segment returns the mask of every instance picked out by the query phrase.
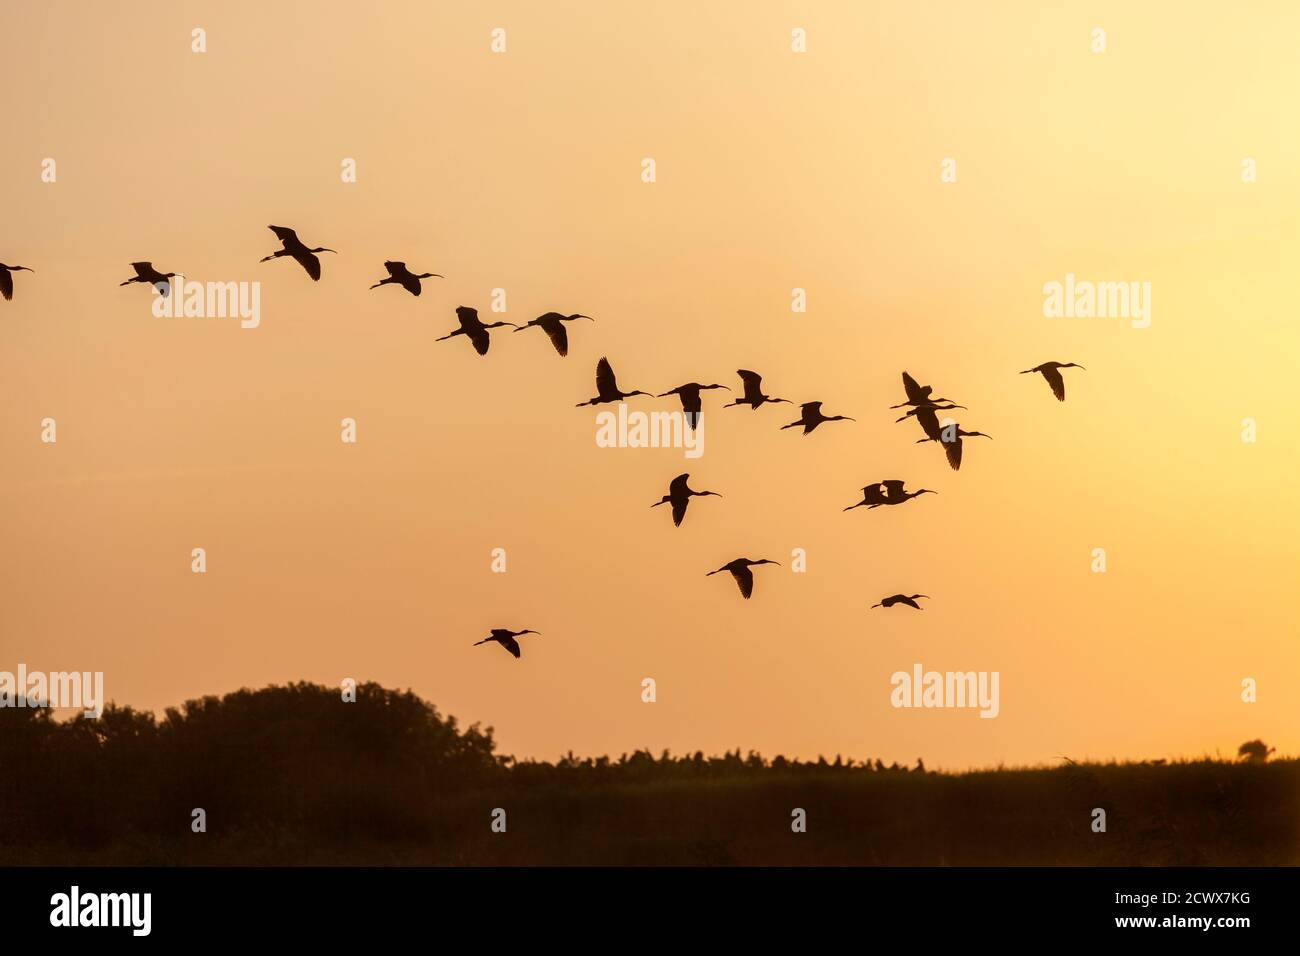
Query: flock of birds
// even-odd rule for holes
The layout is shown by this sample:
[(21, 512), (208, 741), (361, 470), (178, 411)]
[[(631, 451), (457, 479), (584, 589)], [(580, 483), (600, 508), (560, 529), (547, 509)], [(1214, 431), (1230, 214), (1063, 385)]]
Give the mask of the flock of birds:
[[(908, 409), (896, 422), (914, 419), (924, 434), (916, 443), (939, 442), (952, 469), (960, 470), (965, 438), (992, 438), (981, 431), (966, 431), (959, 423), (939, 420), (938, 412), (967, 408), (947, 398), (933, 397), (933, 387), (919, 384), (907, 371), (902, 372), (905, 400), (890, 409)], [(564, 323), (580, 320), (596, 321), (590, 315), (548, 312), (522, 325), (503, 321), (483, 323), (474, 307), (457, 307), (458, 328), (435, 340), (444, 341), (463, 334), (481, 357), (489, 352), (492, 329), (511, 327), (516, 333), (533, 327), (543, 330), (560, 357), (568, 355), (568, 334)], [(687, 383), (661, 393), (620, 389), (608, 358), (600, 358), (596, 370), (596, 395), (574, 407), (623, 402), (632, 397), (678, 397), (688, 426), (696, 429), (703, 408), (702, 392), (730, 387), (717, 383)], [(320, 281), (322, 271), (319, 253), (338, 253), (328, 247), (308, 247), (290, 227), (269, 226), (283, 247), (263, 258), (262, 262), (288, 256), (298, 263), (313, 281)], [(896, 506), (925, 494), (937, 494), (931, 489), (907, 490), (903, 479), (883, 479), (863, 487), (863, 499), (842, 510)], [(692, 490), (687, 472), (672, 479), (667, 493), (650, 507), (670, 504), (674, 527), (682, 525), (691, 497), (722, 496), (717, 492)], [(754, 411), (766, 404), (795, 404), (789, 400), (764, 394), (760, 373), (740, 368), (741, 395), (723, 407), (747, 406)], [(369, 288), (396, 284), (414, 296), (422, 294), (421, 280), (444, 277), (432, 272), (412, 273), (404, 262), (391, 260), (383, 263), (388, 275)], [(752, 597), (754, 582), (753, 567), (780, 564), (774, 560), (739, 557), (706, 574), (730, 573), (744, 599)], [(824, 414), (820, 400), (801, 403), (799, 419), (781, 426), (781, 430), (800, 427), (805, 437), (827, 422), (857, 421), (849, 416)], [(176, 272), (161, 272), (148, 261), (130, 263), (135, 275), (119, 284), (147, 283), (167, 295)], [(1076, 364), (1050, 361), (1025, 370), (1020, 374), (1041, 374), (1058, 401), (1065, 401), (1065, 386), (1062, 368), (1084, 368)], [(538, 631), (497, 628), (473, 646), (495, 642), (518, 659), (521, 653), (518, 637)], [(13, 274), (31, 268), (0, 263), (0, 296), (11, 301), (14, 291)], [(882, 599), (871, 608), (903, 605), (921, 611), (917, 600), (929, 595), (898, 593)]]

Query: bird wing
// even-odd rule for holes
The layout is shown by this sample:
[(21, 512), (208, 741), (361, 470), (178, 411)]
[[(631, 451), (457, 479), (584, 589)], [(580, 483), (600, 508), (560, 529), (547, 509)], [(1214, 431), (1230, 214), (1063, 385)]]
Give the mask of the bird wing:
[(941, 430), (935, 409), (923, 406), (919, 406), (915, 411), (915, 418), (922, 428), (927, 437), (933, 440), (940, 440)]
[(925, 393), (920, 385), (905, 370), (902, 375), (906, 396), (910, 401), (919, 401), (925, 399)]
[(596, 385), (598, 395), (602, 397), (613, 394), (618, 391), (614, 372), (607, 358), (603, 357), (598, 362), (596, 373)]
[(1051, 388), (1054, 395), (1060, 401), (1065, 401), (1065, 385), (1063, 377), (1058, 369), (1054, 368), (1043, 368), (1041, 372)]
[(506, 636), (498, 639), (499, 643), (516, 658), (521, 658), (520, 646), (516, 639), (512, 636)]
[(669, 494), (674, 497), (688, 494), (689, 490), (687, 485), (689, 477), (689, 473), (684, 473), (675, 477), (670, 483)]
[(0, 269), (0, 294), (6, 300), (11, 300), (13, 293), (13, 282), (11, 273), (6, 269)]
[(752, 570), (748, 567), (736, 567), (729, 570), (736, 581), (742, 595), (745, 599), (749, 599), (752, 594), (754, 581)]
[(678, 393), (684, 412), (689, 415), (698, 415), (702, 409), (702, 403), (701, 394), (699, 389), (688, 388)]
[(291, 228), (272, 225), (267, 227), (283, 242), (293, 241), (297, 240), (296, 232)]
[(558, 322), (542, 324), (543, 329), (559, 355), (562, 357), (567, 356), (568, 346), (568, 342), (567, 333), (565, 327)]
[(675, 526), (680, 526), (686, 512), (689, 502), (689, 497), (675, 497), (671, 499), (673, 520)]
[(152, 272), (154, 271), (151, 262), (133, 262), (131, 264), (138, 277), (147, 280), (151, 277)]
[(480, 326), (474, 327), (472, 326), (467, 328), (466, 334), (470, 339), (475, 349), (479, 355), (486, 355), (489, 349), (490, 343), (489, 331)]
[(905, 480), (886, 480), (879, 483), (884, 486), (886, 497), (890, 497), (902, 493), (905, 485)]
[(752, 400), (757, 398), (761, 393), (761, 375), (755, 372), (748, 370), (741, 369), (736, 372), (741, 379), (743, 384), (744, 398)]
[(822, 401), (816, 401), (812, 402), (802, 403), (801, 408), (804, 412), (806, 418), (810, 412), (813, 415), (820, 415), (820, 411), (822, 406)]
[(384, 266), (392, 278), (400, 278), (401, 274), (407, 271), (405, 262), (388, 260), (384, 262)]
[(314, 253), (304, 252), (295, 253), (293, 257), (304, 269), (313, 281), (319, 281), (321, 274), (321, 264), (319, 259)]
[(944, 446), (947, 460), (953, 470), (959, 470), (961, 466), (963, 442), (959, 434), (951, 441), (940, 441)]
[(399, 276), (396, 272), (394, 274), (404, 289), (413, 295), (418, 297), (422, 290), (420, 280), (408, 272)]

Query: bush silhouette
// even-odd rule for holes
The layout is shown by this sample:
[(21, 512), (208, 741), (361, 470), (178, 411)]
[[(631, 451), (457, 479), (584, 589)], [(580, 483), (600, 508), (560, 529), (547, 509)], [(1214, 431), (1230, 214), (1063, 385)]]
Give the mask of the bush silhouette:
[(1256, 739), (1242, 744), (1238, 751), (1238, 757), (1253, 762), (1264, 763), (1273, 752), (1275, 748), (1267, 747), (1261, 739)]

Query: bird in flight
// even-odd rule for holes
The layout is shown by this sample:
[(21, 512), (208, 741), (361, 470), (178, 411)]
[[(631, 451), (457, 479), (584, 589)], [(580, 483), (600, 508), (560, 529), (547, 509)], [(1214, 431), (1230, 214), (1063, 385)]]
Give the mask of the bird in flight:
[(672, 507), (673, 522), (675, 526), (680, 526), (686, 512), (690, 497), (695, 496), (722, 496), (718, 493), (710, 491), (694, 491), (688, 487), (689, 473), (683, 473), (672, 480), (668, 494), (651, 506), (652, 508), (669, 502)]
[(388, 278), (383, 279), (370, 287), (372, 290), (386, 284), (399, 284), (411, 294), (418, 297), (421, 293), (422, 289), (420, 280), (432, 277), (443, 278), (443, 275), (430, 273), (412, 274), (404, 262), (390, 260), (383, 263), (389, 274)]
[(336, 250), (323, 247), (308, 248), (297, 236), (293, 228), (271, 225), (268, 227), (282, 243), (283, 248), (260, 260), (265, 262), (278, 257), (289, 256), (301, 265), (313, 281), (319, 281), (321, 274), (321, 264), (316, 253), (329, 252), (337, 254)]
[(154, 268), (149, 261), (130, 263), (137, 275), (120, 283), (119, 287), (134, 283), (145, 283), (154, 287), (161, 295), (169, 295), (170, 287), (169, 279), (179, 274), (173, 272), (163, 273)]
[(925, 493), (938, 493), (929, 489), (922, 489), (912, 492), (906, 492), (904, 488), (905, 482), (901, 480), (885, 480), (863, 487), (863, 501), (842, 509), (845, 511), (864, 506), (870, 509), (885, 505), (897, 505)]
[(1059, 369), (1075, 367), (1086, 370), (1083, 366), (1072, 363), (1062, 363), (1051, 361), (1042, 364), (1028, 370), (1024, 370), (1019, 374), (1041, 373), (1051, 388), (1053, 393), (1058, 400), (1063, 402), (1065, 398), (1065, 383)]
[(497, 327), (510, 326), (518, 330), (518, 325), (503, 321), (485, 324), (480, 321), (476, 308), (461, 306), (455, 310), (461, 327), (434, 341), (443, 341), (458, 335), (466, 335), (479, 355), (486, 355), (489, 349), (490, 343), (489, 330)]
[(897, 405), (891, 406), (891, 409), (898, 409), (909, 405), (914, 406), (928, 405), (933, 406), (946, 402), (951, 403), (951, 399), (941, 398), (931, 398), (932, 386), (921, 386), (904, 370), (902, 376), (906, 397), (906, 401)]
[(766, 564), (772, 564), (779, 565), (779, 563), (768, 559), (753, 560), (745, 558), (738, 558), (705, 575), (709, 576), (726, 571), (731, 573), (737, 584), (743, 597), (748, 600), (752, 594), (754, 582), (751, 567)]
[(793, 403), (786, 399), (769, 397), (761, 391), (761, 374), (748, 370), (741, 369), (736, 371), (743, 384), (743, 396), (725, 406), (748, 405), (755, 410), (765, 403)]
[(516, 638), (525, 634), (540, 634), (533, 630), (527, 629), (516, 632), (507, 629), (493, 628), (488, 637), (471, 646), (478, 646), (485, 643), (494, 642), (498, 643), (516, 658), (520, 658), (521, 654), (520, 646)]
[(781, 430), (802, 426), (804, 435), (808, 434), (824, 422), (842, 420), (855, 421), (855, 419), (843, 415), (827, 416), (823, 415), (821, 411), (822, 401), (802, 403), (801, 407), (802, 413), (800, 419), (787, 425), (781, 427)]
[(11, 266), (0, 263), (0, 294), (6, 300), (11, 300), (13, 296), (14, 287), (11, 273), (18, 271), (28, 271), (34, 274), (34, 270), (27, 267), (19, 266)]
[(959, 470), (961, 465), (963, 450), (963, 437), (984, 437), (992, 440), (991, 436), (978, 431), (964, 431), (959, 424), (955, 424), (943, 426), (939, 435), (917, 440), (918, 444), (936, 440), (943, 445), (948, 462), (954, 471)]
[(919, 594), (908, 595), (900, 594), (896, 594), (883, 599), (878, 603), (872, 606), (873, 609), (877, 607), (889, 608), (898, 604), (902, 604), (918, 610), (924, 610), (915, 601), (919, 598), (929, 598), (929, 595)]
[(568, 341), (567, 332), (562, 323), (579, 319), (585, 319), (595, 322), (594, 318), (583, 314), (564, 315), (556, 312), (548, 312), (530, 321), (515, 331), (522, 331), (531, 327), (541, 328), (547, 335), (558, 354), (563, 357), (568, 355)]
[(701, 390), (721, 389), (730, 390), (727, 386), (716, 384), (687, 383), (660, 394), (655, 397), (663, 397), (676, 394), (679, 398), (688, 424), (692, 429), (696, 427), (702, 409)]
[(955, 405), (935, 405), (923, 404), (909, 410), (900, 418), (896, 419), (896, 423), (903, 422), (909, 417), (914, 417), (928, 439), (938, 439), (941, 433), (942, 426), (936, 414), (939, 410), (950, 410), (960, 407)]
[(649, 397), (655, 397), (650, 393), (638, 390), (623, 392), (618, 388), (614, 372), (607, 358), (602, 357), (597, 364), (596, 375), (596, 383), (597, 395), (588, 401), (578, 403), (575, 407), (617, 402), (632, 396), (641, 395)]

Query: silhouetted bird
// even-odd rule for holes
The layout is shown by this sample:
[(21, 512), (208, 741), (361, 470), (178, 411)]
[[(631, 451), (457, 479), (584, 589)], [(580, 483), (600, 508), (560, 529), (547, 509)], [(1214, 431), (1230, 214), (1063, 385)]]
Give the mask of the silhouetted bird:
[(859, 507), (875, 507), (886, 503), (886, 498), (884, 490), (880, 481), (863, 487), (863, 500), (856, 504), (844, 508), (843, 511), (847, 511)]
[(961, 465), (963, 450), (963, 437), (984, 437), (992, 440), (991, 436), (978, 431), (964, 431), (959, 424), (955, 424), (943, 427), (939, 435), (918, 440), (917, 443), (925, 443), (931, 441), (937, 441), (943, 444), (948, 463), (953, 470), (959, 470)]
[(477, 646), (490, 642), (498, 643), (516, 658), (520, 658), (521, 650), (516, 638), (525, 634), (536, 634), (540, 633), (530, 629), (514, 632), (507, 629), (492, 629), (489, 636), (471, 646)]
[(1041, 373), (1051, 388), (1053, 393), (1058, 400), (1063, 402), (1065, 398), (1065, 383), (1059, 369), (1074, 367), (1086, 370), (1083, 366), (1072, 363), (1062, 363), (1051, 361), (1021, 372), (1021, 374)]
[(655, 397), (650, 393), (638, 390), (627, 392), (623, 392), (618, 388), (614, 372), (607, 358), (602, 357), (597, 364), (596, 375), (596, 385), (597, 395), (588, 401), (579, 403), (574, 407), (616, 402), (637, 395), (643, 395), (649, 397)]
[(179, 274), (173, 272), (163, 273), (154, 268), (151, 262), (145, 261), (131, 263), (132, 268), (136, 271), (136, 276), (120, 283), (120, 287), (134, 283), (142, 283), (151, 284), (160, 294), (169, 295), (170, 287), (169, 279)]
[(822, 401), (802, 403), (801, 408), (802, 414), (800, 419), (780, 428), (784, 430), (802, 425), (804, 435), (808, 434), (821, 424), (825, 422), (842, 420), (855, 421), (855, 419), (840, 415), (830, 416), (823, 415), (821, 411)]
[(911, 405), (915, 406), (928, 404), (933, 405), (952, 401), (945, 398), (931, 398), (932, 386), (921, 386), (904, 370), (902, 377), (907, 401), (891, 407), (892, 410)]
[(518, 329), (516, 324), (503, 321), (485, 324), (480, 321), (476, 308), (462, 306), (455, 309), (461, 327), (439, 338), (434, 341), (444, 341), (458, 335), (466, 335), (479, 355), (486, 355), (490, 345), (489, 329), (508, 326)]
[(672, 505), (673, 522), (675, 526), (680, 526), (686, 512), (690, 496), (722, 496), (718, 493), (710, 491), (694, 491), (688, 487), (689, 473), (683, 473), (672, 480), (670, 484), (669, 493), (651, 507), (655, 507), (667, 503)]
[(909, 417), (913, 417), (921, 427), (928, 439), (938, 439), (942, 427), (937, 415), (937, 410), (950, 410), (958, 407), (954, 405), (933, 405), (923, 404), (911, 409), (903, 416), (896, 420), (896, 423), (905, 421)]
[(779, 565), (779, 563), (768, 559), (752, 560), (745, 558), (738, 558), (705, 575), (709, 576), (726, 571), (731, 573), (737, 584), (743, 597), (748, 600), (752, 594), (754, 582), (751, 567), (764, 564), (774, 564)]
[(687, 422), (691, 428), (695, 428), (702, 409), (701, 390), (723, 389), (730, 390), (727, 386), (716, 384), (687, 383), (660, 394), (655, 397), (664, 397), (675, 394), (679, 397)]
[(863, 501), (843, 509), (845, 511), (864, 506), (869, 509), (885, 505), (896, 505), (925, 493), (938, 493), (929, 489), (920, 489), (914, 492), (904, 492), (905, 481), (901, 480), (885, 480), (863, 488), (864, 496)]
[(399, 284), (411, 294), (418, 297), (422, 290), (420, 279), (434, 277), (443, 278), (443, 275), (430, 273), (416, 274), (411, 273), (404, 262), (396, 261), (385, 261), (384, 265), (389, 274), (388, 278), (383, 279), (369, 288), (374, 289), (386, 284)]
[(567, 356), (568, 350), (568, 341), (567, 332), (562, 323), (579, 319), (585, 319), (595, 322), (592, 317), (581, 314), (564, 315), (556, 312), (548, 312), (530, 321), (515, 331), (522, 331), (531, 327), (539, 327), (546, 333), (558, 354), (562, 357)]
[(11, 272), (26, 271), (33, 272), (35, 271), (27, 267), (19, 266), (11, 266), (0, 263), (0, 294), (6, 300), (12, 300), (14, 288)]
[(324, 247), (307, 248), (299, 239), (292, 228), (270, 225), (268, 227), (282, 243), (282, 249), (260, 260), (262, 262), (285, 256), (290, 256), (301, 265), (313, 281), (319, 281), (321, 274), (321, 263), (315, 253), (328, 252), (337, 254), (335, 250)]
[(871, 606), (873, 609), (877, 607), (889, 608), (898, 604), (903, 604), (918, 610), (923, 610), (915, 601), (919, 598), (929, 598), (929, 595), (919, 594), (908, 595), (896, 594), (889, 597), (885, 598), (879, 603)]
[(755, 410), (765, 403), (793, 403), (786, 399), (769, 397), (763, 394), (761, 388), (761, 377), (758, 373), (748, 370), (741, 369), (736, 371), (743, 384), (743, 396), (725, 406), (748, 405)]

